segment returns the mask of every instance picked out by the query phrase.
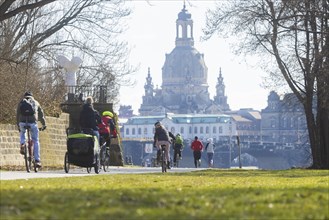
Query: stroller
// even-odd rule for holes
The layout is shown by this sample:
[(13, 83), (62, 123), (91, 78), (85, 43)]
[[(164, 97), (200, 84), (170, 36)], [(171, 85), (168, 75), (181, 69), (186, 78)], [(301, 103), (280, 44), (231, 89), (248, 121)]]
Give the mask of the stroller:
[(87, 172), (90, 173), (92, 167), (94, 167), (95, 173), (99, 173), (100, 170), (99, 145), (97, 137), (93, 135), (92, 130), (88, 130), (84, 129), (81, 130), (69, 128), (66, 130), (67, 136), (67, 152), (65, 153), (64, 164), (64, 169), (67, 174), (70, 168), (70, 164), (77, 166), (83, 167), (87, 167)]

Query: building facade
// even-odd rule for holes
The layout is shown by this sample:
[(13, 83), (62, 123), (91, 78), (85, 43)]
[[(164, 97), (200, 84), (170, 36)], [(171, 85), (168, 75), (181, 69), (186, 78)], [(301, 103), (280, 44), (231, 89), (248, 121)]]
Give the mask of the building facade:
[(225, 93), (225, 86), (221, 70), (220, 69), (216, 90), (216, 95), (212, 101), (208, 89), (208, 69), (205, 63), (204, 54), (198, 52), (194, 46), (193, 25), (192, 15), (187, 10), (184, 3), (183, 9), (178, 13), (178, 17), (176, 21), (176, 32), (175, 47), (170, 53), (165, 55), (165, 62), (162, 68), (162, 83), (161, 88), (154, 88), (151, 75), (150, 68), (148, 71), (144, 88), (145, 91), (139, 111), (140, 115), (144, 116), (155, 115), (162, 115), (167, 112), (178, 114), (189, 114), (193, 113), (198, 114), (208, 113), (219, 114), (224, 112), (230, 110)]

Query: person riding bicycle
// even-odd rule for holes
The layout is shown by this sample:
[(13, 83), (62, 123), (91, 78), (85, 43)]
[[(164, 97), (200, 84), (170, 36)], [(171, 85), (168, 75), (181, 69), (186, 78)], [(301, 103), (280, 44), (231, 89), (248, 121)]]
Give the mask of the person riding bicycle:
[(98, 124), (102, 123), (101, 118), (98, 111), (94, 109), (93, 104), (93, 98), (90, 96), (86, 98), (85, 104), (84, 104), (80, 113), (80, 115), (79, 122), (82, 129), (91, 129), (93, 133), (97, 138), (99, 144), (100, 140)]
[[(183, 148), (183, 140), (182, 136), (178, 133), (175, 138), (174, 145), (174, 157), (173, 161), (175, 165), (177, 160), (178, 159), (182, 160), (182, 153), (181, 155)], [(177, 156), (178, 154), (179, 158), (177, 158)]]
[(16, 117), (18, 129), (20, 133), (20, 153), (24, 155), (25, 151), (24, 146), (26, 142), (26, 135), (25, 137), (26, 130), (25, 126), (31, 126), (31, 137), (34, 144), (34, 156), (37, 167), (41, 167), (40, 153), (39, 132), (38, 125), (38, 121), (40, 121), (42, 125), (41, 131), (42, 130), (46, 129), (46, 123), (43, 110), (40, 105), (38, 101), (34, 99), (32, 92), (25, 92), (24, 97), (19, 103), (17, 108)]
[[(99, 133), (102, 138), (106, 141), (106, 145), (108, 149), (109, 148), (111, 139), (111, 135), (110, 134), (114, 133), (114, 130), (116, 130), (115, 125), (112, 118), (113, 118), (113, 113), (109, 111), (104, 111), (102, 114), (102, 119), (101, 117), (102, 123), (98, 124), (99, 129)], [(101, 145), (104, 143), (100, 143)]]
[[(170, 159), (169, 148), (171, 143), (170, 139), (170, 134), (167, 130), (160, 122), (156, 122), (154, 125), (155, 127), (154, 142), (154, 146), (156, 146), (158, 150), (157, 157), (157, 161), (159, 161), (159, 159), (161, 152), (161, 145), (165, 145), (165, 156), (167, 161), (167, 165), (168, 169), (171, 169), (170, 164)], [(171, 134), (171, 136), (173, 136), (175, 138), (173, 134)]]

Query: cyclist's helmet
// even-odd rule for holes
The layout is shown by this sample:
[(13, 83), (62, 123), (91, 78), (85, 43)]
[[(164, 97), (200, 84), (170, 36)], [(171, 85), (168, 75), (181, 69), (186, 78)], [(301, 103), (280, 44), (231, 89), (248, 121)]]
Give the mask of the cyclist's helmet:
[(105, 111), (101, 114), (104, 116), (106, 116), (113, 117), (113, 113), (109, 111)]
[(26, 92), (25, 92), (24, 96), (27, 97), (32, 97), (33, 96), (32, 92), (28, 91)]

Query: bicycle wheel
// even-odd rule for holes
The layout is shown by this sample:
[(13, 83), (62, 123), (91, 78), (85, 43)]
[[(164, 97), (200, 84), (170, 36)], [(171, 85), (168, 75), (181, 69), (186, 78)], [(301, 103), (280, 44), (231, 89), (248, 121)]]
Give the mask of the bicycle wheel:
[(162, 166), (162, 172), (167, 172), (166, 168), (167, 170), (167, 168), (165, 156), (165, 152), (163, 148), (161, 152)]
[(108, 151), (106, 150), (105, 149), (102, 153), (102, 156), (100, 156), (104, 159), (102, 159), (103, 163), (103, 169), (106, 173), (109, 169), (110, 161), (110, 156)]
[(36, 164), (35, 159), (33, 159), (33, 163), (32, 161), (33, 165), (33, 167), (35, 172), (38, 172), (39, 168)]
[(176, 158), (175, 167), (179, 168), (177, 167), (179, 167), (179, 162), (180, 158), (179, 157), (179, 153), (176, 154)]
[(70, 165), (68, 159), (68, 152), (65, 153), (64, 162), (64, 169), (67, 174), (69, 171)]
[(27, 145), (25, 143), (24, 150), (25, 148), (24, 156), (26, 171), (29, 172), (31, 171), (31, 164), (32, 166), (31, 161), (31, 157), (29, 153)]

